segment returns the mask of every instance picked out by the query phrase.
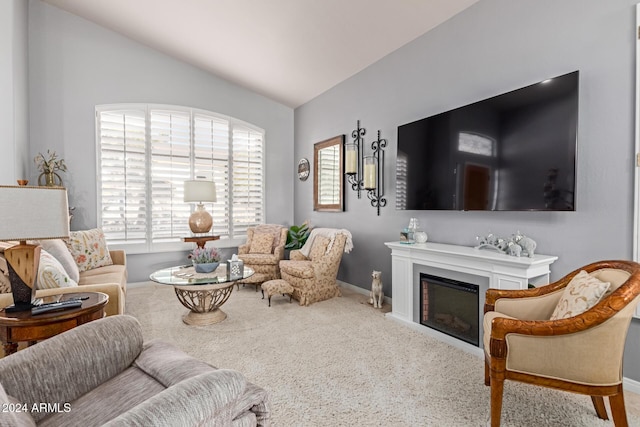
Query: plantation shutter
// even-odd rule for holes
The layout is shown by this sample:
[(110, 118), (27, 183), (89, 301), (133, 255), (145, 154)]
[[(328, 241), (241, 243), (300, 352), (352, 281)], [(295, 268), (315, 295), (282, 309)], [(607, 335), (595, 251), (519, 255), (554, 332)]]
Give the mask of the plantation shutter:
[(340, 180), (343, 178), (336, 172), (340, 170), (339, 162), (341, 146), (333, 146), (319, 150), (319, 163), (322, 167), (319, 171), (319, 177), (318, 192), (319, 204), (328, 205), (340, 204)]
[(160, 106), (140, 104), (96, 106), (96, 137), (98, 149), (98, 225), (103, 228), (107, 242), (137, 253), (184, 249), (183, 237), (192, 235), (187, 221), (196, 205), (184, 202), (184, 181), (191, 179), (214, 180), (218, 201), (204, 205), (213, 218), (213, 228), (211, 233), (232, 240), (231, 244), (238, 245), (246, 234), (247, 227), (264, 223), (264, 179), (263, 154), (264, 132), (240, 121), (204, 111), (175, 106)]
[(191, 132), (190, 117), (189, 113), (153, 110), (150, 113), (151, 153), (150, 157), (151, 171), (151, 181), (150, 185), (151, 195), (152, 218), (151, 239), (152, 243), (176, 241), (182, 237), (190, 235), (188, 221), (191, 206), (183, 201), (184, 191), (184, 181), (191, 179)]
[(261, 133), (246, 127), (236, 125), (233, 130), (233, 139), (232, 143), (233, 149), (232, 157), (233, 191), (232, 195), (233, 211), (233, 235), (245, 235), (248, 227), (264, 223), (264, 214), (263, 195), (264, 191), (263, 170), (263, 137)]
[(213, 216), (213, 224), (212, 233), (222, 237), (229, 236), (230, 209), (229, 198), (229, 125), (228, 121), (204, 115), (194, 115), (194, 176), (204, 175), (212, 177), (216, 187), (217, 202), (206, 205), (206, 209)]
[(101, 227), (112, 243), (126, 242), (143, 244), (146, 240), (148, 215), (146, 199), (146, 184), (147, 176), (145, 147), (146, 141), (145, 110), (101, 112), (97, 114), (98, 125), (99, 157), (98, 171), (100, 183), (100, 207)]

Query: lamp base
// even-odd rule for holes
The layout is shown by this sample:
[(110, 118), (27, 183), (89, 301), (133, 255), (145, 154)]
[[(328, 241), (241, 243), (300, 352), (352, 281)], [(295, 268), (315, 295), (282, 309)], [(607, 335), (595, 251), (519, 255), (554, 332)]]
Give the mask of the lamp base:
[(6, 312), (30, 310), (35, 300), (36, 286), (36, 280), (39, 262), (41, 246), (37, 245), (32, 245), (21, 242), (20, 244), (12, 247), (5, 250), (5, 257), (7, 261), (9, 276), (14, 302), (13, 306), (7, 307)]
[(5, 313), (21, 312), (25, 311), (29, 311), (36, 306), (30, 303), (23, 303), (21, 304), (15, 304), (4, 308)]
[(204, 205), (201, 203), (197, 205), (197, 209), (191, 215), (189, 219), (189, 226), (191, 230), (194, 234), (201, 233), (207, 233), (212, 229), (213, 221), (211, 215), (205, 210)]

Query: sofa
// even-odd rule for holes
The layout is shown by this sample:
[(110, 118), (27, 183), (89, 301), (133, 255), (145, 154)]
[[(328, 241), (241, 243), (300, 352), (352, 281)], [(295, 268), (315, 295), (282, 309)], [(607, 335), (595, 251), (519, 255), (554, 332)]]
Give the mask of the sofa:
[(270, 403), (265, 390), (249, 382), (238, 371), (219, 369), (189, 356), (174, 346), (158, 340), (143, 342), (142, 328), (135, 318), (125, 315), (107, 317), (82, 325), (0, 360), (0, 400), (3, 408), (20, 408), (21, 412), (0, 412), (0, 427), (19, 426), (123, 426), (235, 426), (270, 426)]
[[(88, 256), (80, 256), (80, 267), (76, 261), (67, 243), (58, 239), (38, 242), (42, 245), (36, 297), (44, 297), (61, 293), (80, 292), (103, 292), (110, 297), (105, 309), (106, 316), (124, 314), (127, 277), (126, 255), (124, 250), (108, 250), (105, 243), (92, 262), (87, 260)], [(8, 278), (6, 261), (3, 256), (4, 249), (12, 245), (12, 242), (0, 242), (0, 307), (5, 307), (13, 304), (13, 299)], [(104, 237), (100, 230), (95, 229), (86, 231), (72, 232), (73, 236), (80, 240), (84, 239), (88, 236), (99, 235)]]

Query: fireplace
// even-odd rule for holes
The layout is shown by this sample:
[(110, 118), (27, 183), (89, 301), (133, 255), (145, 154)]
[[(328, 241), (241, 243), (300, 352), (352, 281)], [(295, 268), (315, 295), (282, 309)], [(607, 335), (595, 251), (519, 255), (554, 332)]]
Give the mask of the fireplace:
[(451, 279), (420, 273), (420, 323), (426, 326), (479, 347), (479, 286)]

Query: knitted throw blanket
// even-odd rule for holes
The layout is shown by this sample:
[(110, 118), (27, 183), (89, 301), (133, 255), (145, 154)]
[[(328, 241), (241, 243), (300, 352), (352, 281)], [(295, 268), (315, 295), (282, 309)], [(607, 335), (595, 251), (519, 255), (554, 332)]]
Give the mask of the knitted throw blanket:
[(308, 257), (312, 246), (316, 236), (321, 236), (328, 237), (330, 241), (327, 247), (326, 253), (328, 253), (331, 249), (335, 240), (335, 236), (339, 234), (344, 234), (346, 238), (344, 250), (345, 253), (349, 253), (353, 248), (352, 236), (350, 232), (345, 229), (323, 228), (315, 228), (311, 230), (309, 237), (303, 246), (299, 251), (306, 257)]

